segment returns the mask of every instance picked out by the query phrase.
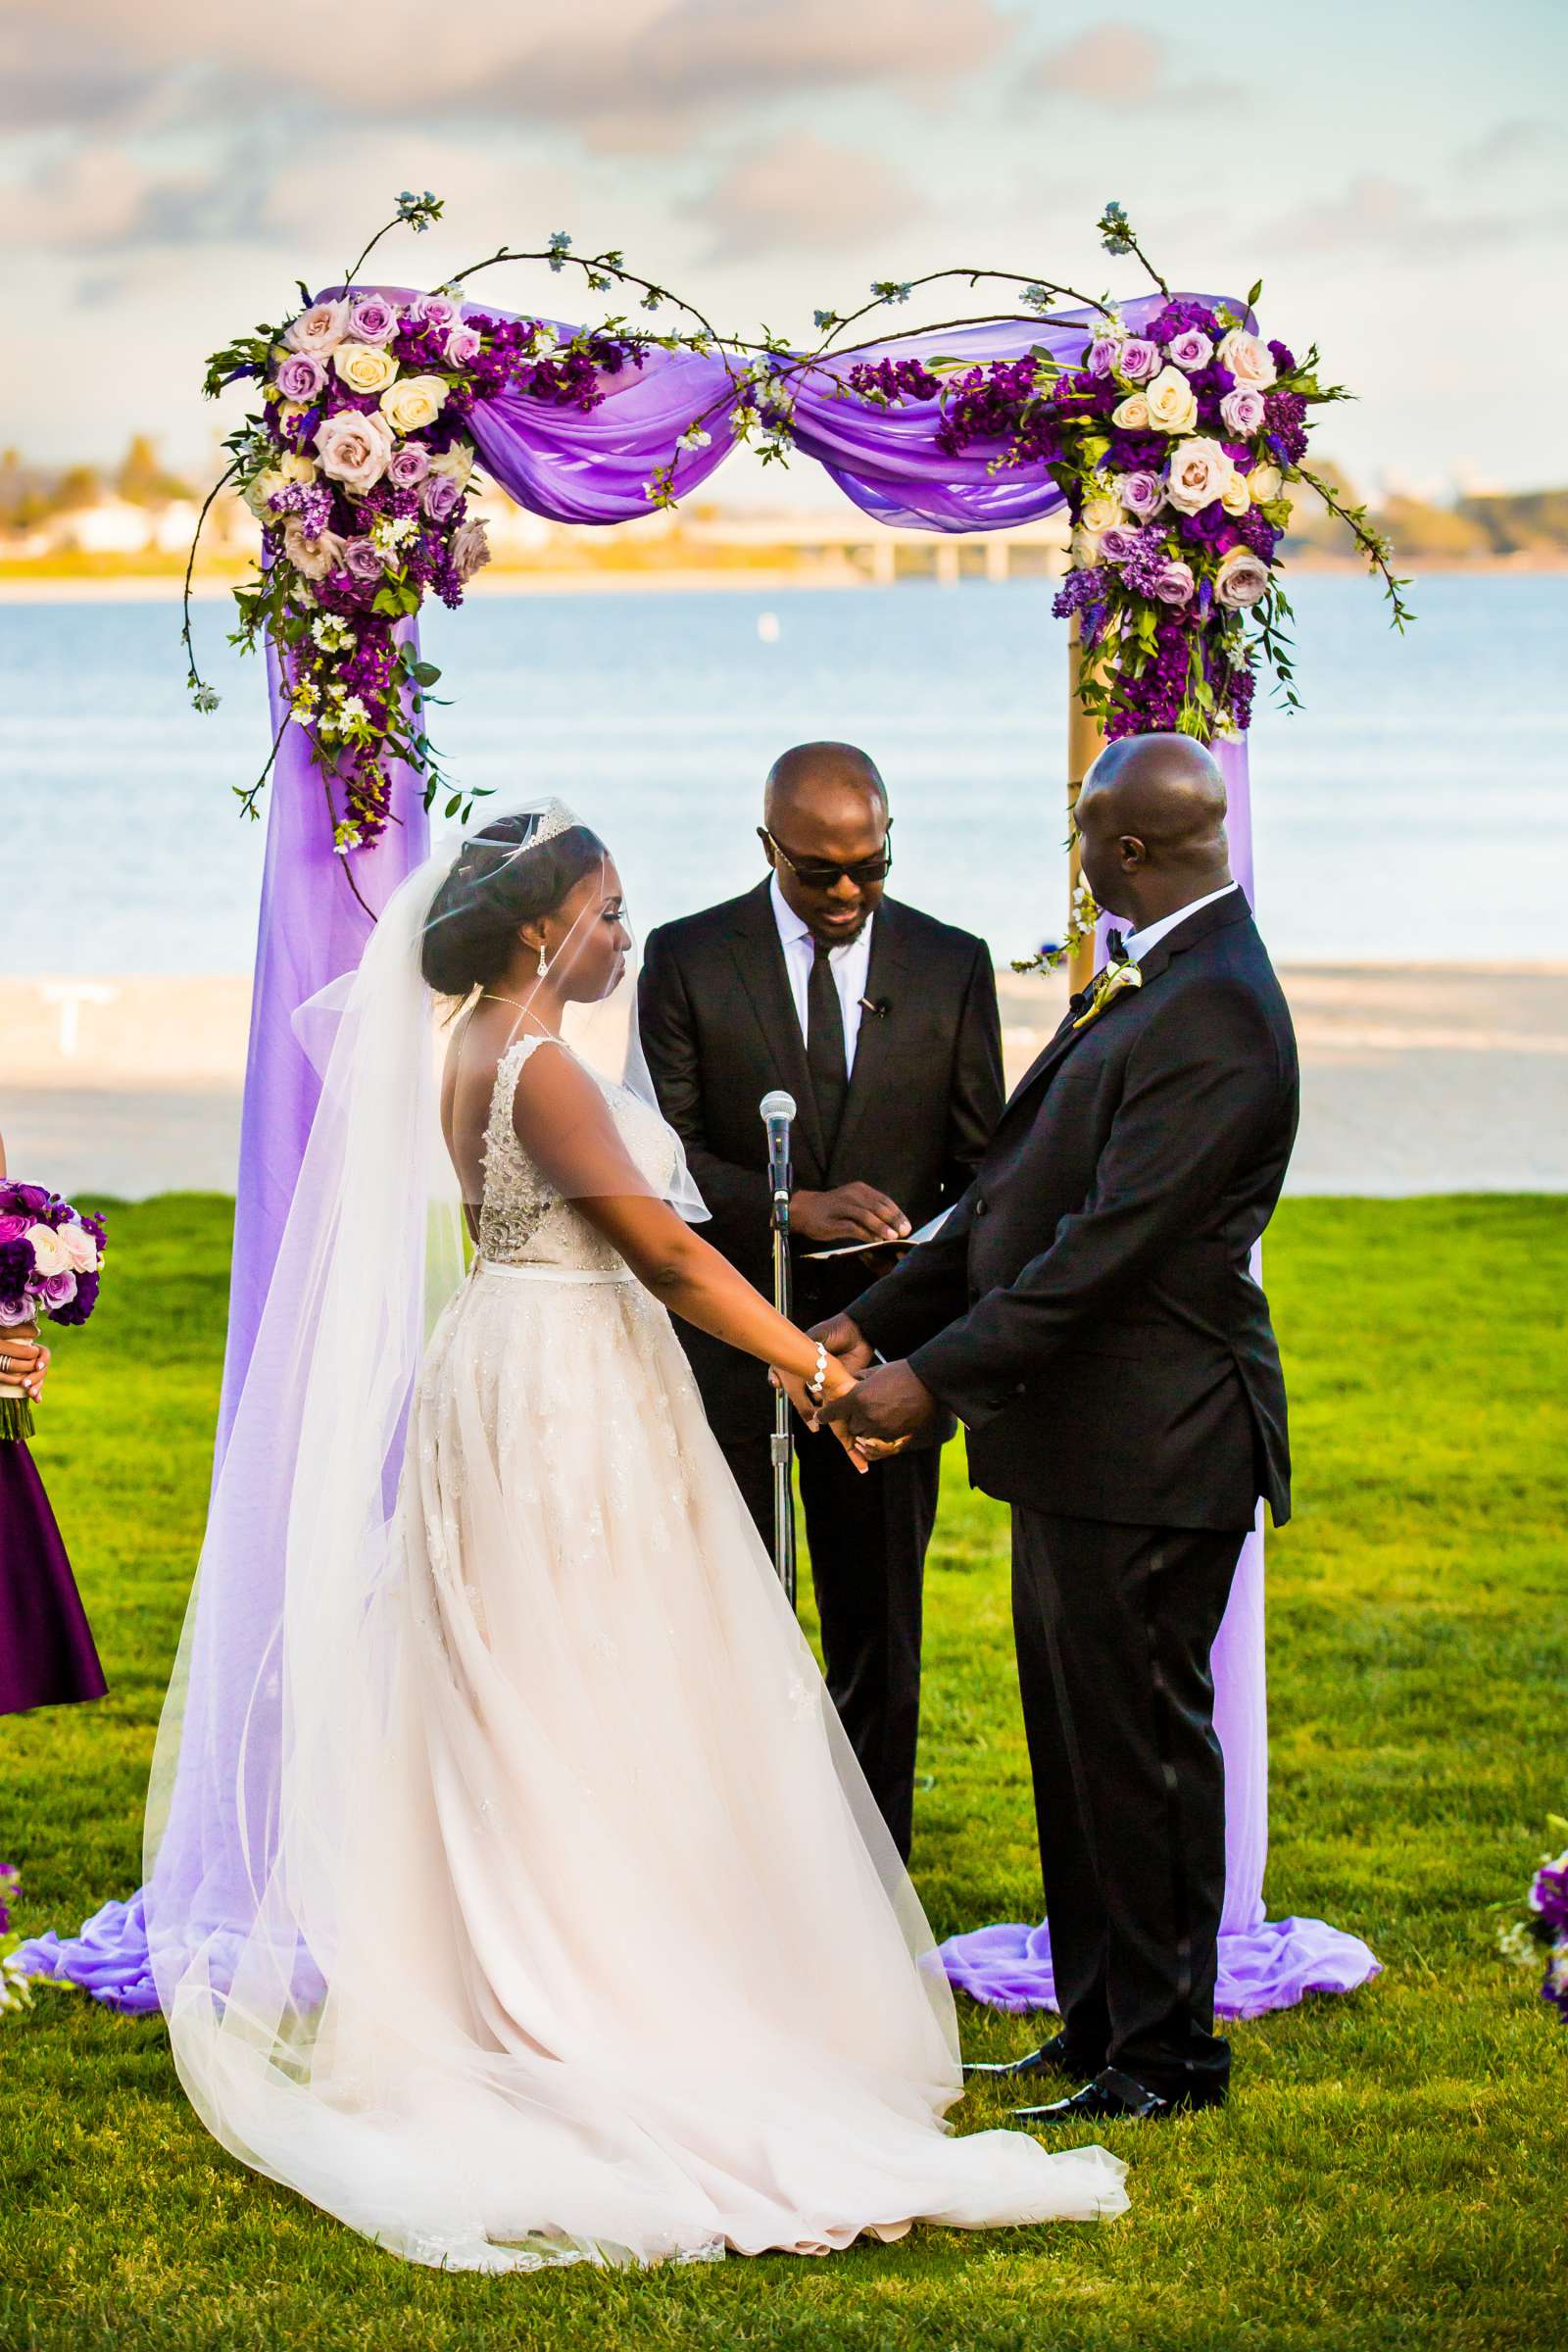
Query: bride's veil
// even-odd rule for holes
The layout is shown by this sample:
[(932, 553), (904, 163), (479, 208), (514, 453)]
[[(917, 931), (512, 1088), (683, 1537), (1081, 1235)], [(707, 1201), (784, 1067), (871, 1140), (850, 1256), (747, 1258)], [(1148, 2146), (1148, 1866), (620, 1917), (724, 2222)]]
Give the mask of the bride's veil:
[[(368, 1885), (363, 1816), (372, 1795), (386, 1824), (421, 1804), (417, 1705), (411, 1700), (394, 1515), (415, 1383), (431, 1324), (462, 1284), (471, 1244), (440, 1123), (440, 1054), (453, 1018), (423, 978), (424, 943), (455, 867), (451, 843), (404, 882), (380, 917), (357, 971), (302, 1010), (296, 1028), (323, 1074), (321, 1094), (221, 1467), (156, 1750), (146, 1824), (146, 1914), (151, 1960), (181, 2081), (207, 2125), (230, 2151), (416, 2258), (493, 2268), (602, 2256), (612, 2232), (494, 2244), (476, 2218), (487, 2210), (483, 2167), (506, 2162), (504, 2126), (532, 2104), (514, 2055), (462, 2030), (447, 1992), (465, 1965), (436, 1888), (414, 1882), (384, 1836)], [(950, 1996), (930, 1959), (929, 1932), (834, 1720), (837, 1768), (911, 1948), (923, 1957), (940, 2032), (956, 2056)], [(559, 2181), (568, 2189), (577, 2143), (562, 2123), (573, 2094), (557, 2066), (530, 2145), (559, 2138)], [(525, 856), (571, 814), (541, 803), (508, 820), (500, 856)], [(629, 2181), (619, 2218), (627, 2244), (656, 2249), (660, 2205)], [(431, 2138), (383, 2113), (389, 2052)], [(665, 1194), (690, 1216), (702, 1213), (677, 1151)], [(332, 1996), (352, 1951), (353, 2018)], [(423, 1635), (419, 1672), (439, 1671), (439, 1638)]]

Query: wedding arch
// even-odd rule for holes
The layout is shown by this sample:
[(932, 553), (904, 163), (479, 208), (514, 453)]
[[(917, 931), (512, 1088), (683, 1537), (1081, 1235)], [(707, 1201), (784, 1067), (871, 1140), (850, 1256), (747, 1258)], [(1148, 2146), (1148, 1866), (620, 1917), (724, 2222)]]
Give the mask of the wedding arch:
[[(299, 1005), (357, 964), (379, 906), (427, 852), (431, 808), (466, 816), (471, 798), (443, 774), (425, 721), (437, 671), (419, 656), (416, 616), (427, 594), (455, 606), (488, 551), (468, 495), (477, 468), (532, 514), (565, 525), (623, 522), (679, 503), (745, 441), (767, 462), (812, 461), (876, 522), (947, 533), (1004, 528), (1066, 510), (1073, 527), (1069, 567), (1054, 608), (1070, 623), (1068, 804), (1106, 738), (1174, 727), (1211, 743), (1229, 786), (1232, 865), (1250, 899), (1253, 881), (1246, 733), (1259, 668), (1294, 701), (1280, 555), (1292, 483), (1308, 483), (1343, 519), (1386, 587), (1396, 627), (1408, 617), (1386, 541), (1307, 465), (1310, 410), (1347, 395), (1318, 381), (1316, 361), (1257, 332), (1256, 300), (1171, 293), (1115, 203), (1098, 224), (1107, 253), (1139, 262), (1152, 286), (1124, 301), (992, 268), (938, 270), (909, 282), (877, 281), (857, 309), (814, 312), (815, 345), (732, 335), (611, 252), (579, 258), (563, 232), (528, 253), (504, 248), (428, 293), (366, 280), (368, 254), (399, 224), (420, 232), (442, 214), (435, 195), (408, 193), (340, 281), (213, 355), (205, 389), (251, 379), (260, 402), (225, 444), (231, 462), (206, 503), (234, 483), (263, 523), (263, 561), (239, 590), (236, 643), (265, 646), (272, 731), (267, 764), (237, 798), (250, 816), (270, 794), (243, 1113), (228, 1330), (216, 1460), (223, 1463), (241, 1392), (287, 1375), (252, 1351), (318, 1098), (318, 1077), (292, 1026)], [(1378, 1965), (1360, 1940), (1311, 1919), (1266, 1919), (1267, 1740), (1260, 1526), (1247, 1545), (1215, 1653), (1216, 1719), (1227, 1770), (1227, 1891), (1220, 1940), (1219, 2008), (1247, 2016), (1365, 1982)], [(108, 1903), (67, 1943), (49, 1936), (27, 1948), (28, 1965), (129, 2012), (155, 2009), (142, 1896)], [(157, 1864), (159, 1904), (177, 1915), (183, 1888), (244, 1883), (268, 1832), (265, 1805), (244, 1821), (183, 1818), (177, 1783)], [(983, 2001), (1022, 2010), (1054, 2002), (1048, 1929), (1006, 1924), (956, 1937), (943, 1950), (952, 1981)], [(223, 1699), (257, 1681), (243, 1604), (200, 1624), (191, 1694), (208, 1741), (264, 1755), (276, 1727), (232, 1721)], [(478, 271), (515, 261), (539, 262), (638, 306), (590, 326), (495, 310), (464, 290)], [(925, 287), (1007, 288), (1013, 311), (974, 310), (910, 334), (849, 338)], [(1062, 946), (1041, 954), (1088, 977), (1097, 916), (1072, 864)], [(283, 1543), (259, 1500), (254, 1531), (257, 1586), (281, 1576)], [(187, 568), (183, 635), (195, 707), (217, 707), (194, 657)]]

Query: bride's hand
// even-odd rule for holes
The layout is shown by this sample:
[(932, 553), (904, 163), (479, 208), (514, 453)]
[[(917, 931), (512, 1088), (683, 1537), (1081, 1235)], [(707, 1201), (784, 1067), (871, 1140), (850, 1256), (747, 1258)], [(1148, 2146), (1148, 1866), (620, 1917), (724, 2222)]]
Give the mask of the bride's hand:
[[(810, 1396), (803, 1379), (776, 1366), (772, 1367), (770, 1377), (784, 1392), (808, 1428), (814, 1432), (819, 1428), (818, 1415), (822, 1404), (833, 1401), (855, 1389), (856, 1379), (836, 1357), (828, 1356), (820, 1401)], [(863, 1473), (869, 1466), (865, 1458), (857, 1450), (853, 1442), (841, 1429), (833, 1431), (858, 1472)]]

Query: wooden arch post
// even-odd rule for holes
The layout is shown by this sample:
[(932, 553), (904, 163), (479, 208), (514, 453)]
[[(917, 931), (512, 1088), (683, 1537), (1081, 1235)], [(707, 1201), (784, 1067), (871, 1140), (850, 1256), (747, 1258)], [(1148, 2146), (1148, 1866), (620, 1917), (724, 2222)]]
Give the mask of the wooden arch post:
[[(1071, 620), (1068, 646), (1069, 695), (1067, 729), (1067, 808), (1069, 825), (1068, 907), (1069, 925), (1077, 904), (1077, 892), (1081, 877), (1081, 861), (1075, 816), (1076, 803), (1082, 783), (1106, 741), (1099, 717), (1085, 710), (1081, 692), (1084, 664), (1079, 623), (1076, 613)], [(1067, 968), (1070, 989), (1076, 993), (1086, 988), (1095, 970), (1096, 953), (1093, 932), (1079, 940), (1070, 953)]]

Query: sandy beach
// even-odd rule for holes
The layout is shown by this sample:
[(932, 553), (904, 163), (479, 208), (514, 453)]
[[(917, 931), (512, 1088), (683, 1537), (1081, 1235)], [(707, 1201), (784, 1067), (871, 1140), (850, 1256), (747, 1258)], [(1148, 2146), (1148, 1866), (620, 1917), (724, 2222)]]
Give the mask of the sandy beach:
[[(1514, 966), (1287, 966), (1282, 973), (1298, 1029), (1303, 1073), (1302, 1125), (1288, 1188), (1297, 1193), (1396, 1196), (1454, 1191), (1568, 1191), (1568, 965)], [(233, 1191), (250, 984), (230, 976), (173, 981), (140, 975), (109, 980), (0, 977), (0, 1122), (12, 1169), (63, 1188), (136, 1199), (171, 1190)], [(1008, 1081), (1017, 1079), (1055, 1025), (1066, 991), (1060, 977), (1023, 979), (1000, 974)]]

